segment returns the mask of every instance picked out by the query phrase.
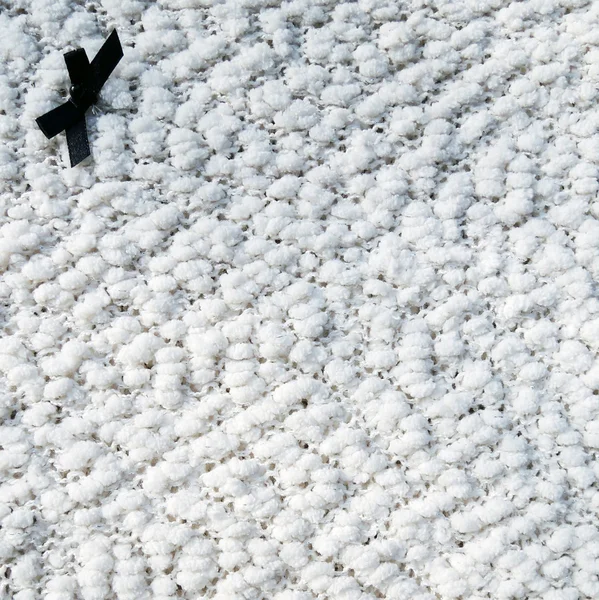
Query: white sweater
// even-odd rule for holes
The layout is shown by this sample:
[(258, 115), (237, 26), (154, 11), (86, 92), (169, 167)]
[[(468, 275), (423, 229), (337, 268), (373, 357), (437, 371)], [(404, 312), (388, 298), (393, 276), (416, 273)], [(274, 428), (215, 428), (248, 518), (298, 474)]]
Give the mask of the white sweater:
[[(291, 0), (0, 0), (0, 598), (4, 600), (537, 600), (599, 599), (599, 306), (596, 283), (599, 276), (599, 3), (582, 0)], [(71, 170), (64, 133), (47, 141), (34, 119), (65, 101), (69, 84), (63, 53), (82, 46), (92, 58), (112, 28), (117, 28), (125, 53), (87, 118), (92, 157)]]

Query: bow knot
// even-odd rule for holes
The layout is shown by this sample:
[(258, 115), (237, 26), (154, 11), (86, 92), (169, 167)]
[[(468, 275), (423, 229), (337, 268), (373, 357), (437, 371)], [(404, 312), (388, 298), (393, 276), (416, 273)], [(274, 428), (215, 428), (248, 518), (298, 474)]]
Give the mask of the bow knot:
[(85, 120), (85, 113), (91, 106), (97, 102), (99, 92), (114, 69), (123, 56), (123, 52), (117, 32), (113, 30), (90, 64), (84, 49), (78, 49), (65, 53), (64, 57), (71, 82), (70, 95), (66, 102), (38, 118), (36, 122), (48, 139), (53, 137), (62, 131), (66, 131), (71, 166), (75, 166), (91, 154)]
[(97, 102), (98, 96), (95, 91), (80, 84), (72, 84), (69, 90), (70, 100), (79, 110), (85, 111)]

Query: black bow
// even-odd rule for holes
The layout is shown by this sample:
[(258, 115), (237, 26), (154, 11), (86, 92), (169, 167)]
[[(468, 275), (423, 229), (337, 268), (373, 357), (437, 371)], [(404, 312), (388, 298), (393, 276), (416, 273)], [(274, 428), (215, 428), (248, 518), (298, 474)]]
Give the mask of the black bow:
[(90, 155), (90, 149), (86, 126), (85, 113), (91, 106), (97, 102), (98, 94), (106, 81), (123, 56), (123, 51), (116, 30), (113, 30), (90, 64), (84, 49), (80, 48), (66, 53), (64, 57), (71, 81), (70, 96), (66, 102), (36, 119), (37, 124), (49, 140), (53, 137), (64, 130), (66, 133), (71, 166), (75, 166)]

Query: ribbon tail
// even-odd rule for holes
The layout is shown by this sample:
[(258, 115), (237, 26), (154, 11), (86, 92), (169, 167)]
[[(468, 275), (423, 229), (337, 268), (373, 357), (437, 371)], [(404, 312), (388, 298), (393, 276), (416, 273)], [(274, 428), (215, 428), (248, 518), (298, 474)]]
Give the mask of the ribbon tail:
[(37, 118), (36, 122), (46, 137), (50, 139), (70, 126), (80, 118), (81, 114), (71, 102), (66, 102)]
[(96, 93), (98, 93), (123, 56), (123, 50), (116, 30), (114, 29), (93, 59), (91, 63), (91, 67), (93, 74), (93, 83)]
[(77, 165), (91, 154), (87, 132), (85, 115), (80, 118), (73, 125), (69, 126), (66, 130), (67, 143), (71, 165), (72, 168)]
[(64, 58), (72, 85), (77, 85), (82, 84), (85, 80), (89, 71), (89, 61), (84, 49), (80, 48), (64, 54)]

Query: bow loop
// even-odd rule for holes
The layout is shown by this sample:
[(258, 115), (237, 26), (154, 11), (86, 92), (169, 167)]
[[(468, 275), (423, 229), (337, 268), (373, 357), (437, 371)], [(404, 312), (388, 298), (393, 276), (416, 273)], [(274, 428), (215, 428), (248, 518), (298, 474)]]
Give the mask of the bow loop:
[(70, 95), (66, 102), (38, 118), (36, 122), (46, 137), (50, 139), (62, 131), (66, 131), (71, 166), (75, 166), (91, 154), (85, 120), (85, 113), (91, 106), (97, 102), (99, 92), (114, 69), (123, 56), (123, 52), (117, 32), (113, 30), (90, 64), (84, 49), (78, 49), (65, 53), (64, 57), (71, 82)]

